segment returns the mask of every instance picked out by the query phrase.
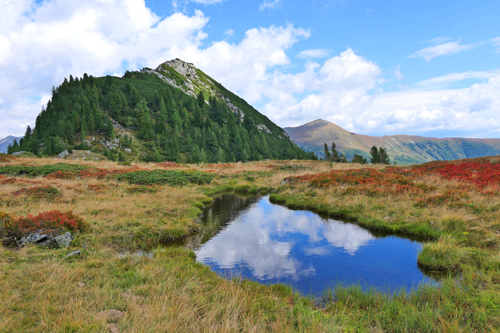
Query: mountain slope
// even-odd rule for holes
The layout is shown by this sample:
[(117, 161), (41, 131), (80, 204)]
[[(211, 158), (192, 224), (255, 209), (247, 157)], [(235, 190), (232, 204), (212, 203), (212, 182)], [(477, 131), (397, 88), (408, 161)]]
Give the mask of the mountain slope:
[(297, 127), (284, 128), (292, 140), (305, 150), (314, 152), (321, 155), (324, 151), (323, 147), (324, 143), (331, 145), (332, 141), (336, 143), (337, 148), (350, 159), (355, 154), (361, 154), (367, 158), (369, 149), (373, 146), (382, 147), (387, 150), (391, 159), (402, 165), (420, 163), (436, 160), (449, 160), (497, 155), (500, 155), (500, 139), (477, 139), (455, 138), (430, 138), (417, 136), (399, 135), (377, 137), (352, 133), (345, 130), (333, 123), (319, 119)]
[(8, 136), (0, 140), (0, 153), (7, 153), (8, 147), (11, 144), (16, 140), (18, 141), (23, 137)]
[(120, 160), (171, 161), (195, 163), (200, 162), (226, 162), (271, 159), (304, 159), (313, 157), (291, 142), (286, 132), (230, 91), (191, 64), (175, 59), (161, 64), (155, 69), (145, 68), (138, 72), (127, 72), (120, 78), (111, 76), (96, 78), (86, 74), (80, 79), (71, 77), (52, 91), (52, 98), (37, 118), (34, 130), (29, 129), (17, 150), (29, 150), (36, 154), (53, 155), (65, 149), (89, 149), (107, 156), (112, 160), (118, 156)]

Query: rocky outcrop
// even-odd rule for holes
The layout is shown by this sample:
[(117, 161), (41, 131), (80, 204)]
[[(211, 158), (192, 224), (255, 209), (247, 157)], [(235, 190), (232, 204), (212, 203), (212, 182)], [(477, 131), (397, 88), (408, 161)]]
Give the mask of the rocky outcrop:
[(65, 150), (59, 154), (58, 157), (60, 159), (67, 158), (65, 157), (69, 156), (69, 154), (68, 150)]
[(19, 247), (23, 247), (29, 245), (35, 245), (43, 247), (58, 248), (67, 248), (70, 244), (74, 238), (74, 237), (69, 231), (61, 235), (56, 236), (49, 234), (43, 234), (40, 232), (35, 232), (23, 237), (19, 240), (13, 239)]
[(165, 62), (159, 65), (156, 69), (156, 71), (160, 71), (163, 70), (163, 66), (165, 65), (172, 68), (177, 72), (183, 76), (190, 79), (195, 79), (193, 80), (199, 81), (199, 78), (196, 71), (196, 68), (192, 63), (188, 63), (183, 61), (179, 59), (174, 59)]
[(15, 152), (10, 155), (18, 157), (23, 156), (23, 154), (28, 153), (25, 151), (18, 151), (20, 152)]
[(99, 140), (99, 144), (100, 142), (106, 149), (110, 151), (110, 150), (119, 148), (119, 140), (120, 139), (116, 138), (113, 140)]
[(145, 68), (140, 71), (143, 72), (144, 72), (158, 76), (161, 79), (168, 84), (176, 88), (180, 89), (184, 91), (184, 89), (180, 86), (176, 84), (175, 80), (174, 80), (163, 75), (157, 71)]

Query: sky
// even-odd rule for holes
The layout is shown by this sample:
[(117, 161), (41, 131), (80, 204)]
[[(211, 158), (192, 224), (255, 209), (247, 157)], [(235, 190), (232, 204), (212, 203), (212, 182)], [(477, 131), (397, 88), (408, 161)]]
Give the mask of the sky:
[(112, 75), (122, 76), (125, 71), (157, 66), (164, 61), (177, 58), (190, 62), (243, 98), (281, 127), (298, 126), (317, 119), (329, 120), (352, 132), (377, 136), (399, 134), (444, 137), (500, 138), (500, 1), (428, 0), (382, 1), (368, 0), (319, 0), (307, 1), (285, 0), (47, 0), (0, 0), (0, 138), (10, 135), (23, 136), (27, 125), (33, 126), (37, 116), (49, 99), (52, 86), (58, 86), (69, 74), (80, 78), (85, 73), (95, 76)]

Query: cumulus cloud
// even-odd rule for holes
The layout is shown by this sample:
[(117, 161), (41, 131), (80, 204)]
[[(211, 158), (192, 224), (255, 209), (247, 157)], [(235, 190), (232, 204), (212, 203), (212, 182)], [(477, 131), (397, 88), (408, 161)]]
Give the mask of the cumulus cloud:
[[(314, 120), (320, 118), (338, 121), (345, 117), (344, 113), (365, 108), (371, 98), (367, 93), (376, 87), (382, 70), (374, 63), (356, 54), (350, 47), (339, 55), (327, 59), (322, 65), (311, 61), (306, 64), (304, 71), (297, 74), (285, 74), (275, 73), (272, 80), (267, 87), (263, 87), (262, 92), (269, 100), (263, 108), (264, 112), (277, 122), (285, 126), (300, 122), (304, 119)], [(304, 99), (297, 99), (295, 95), (305, 95)]]
[(0, 94), (3, 100), (0, 106), (1, 119), (10, 119), (0, 124), (0, 138), (10, 134), (21, 135), (28, 124), (32, 125), (41, 108), (48, 100), (51, 87), (60, 84), (68, 75), (81, 76), (85, 73), (96, 76), (108, 74), (123, 73), (125, 69), (136, 70), (144, 66), (155, 67), (161, 62), (177, 57), (194, 63), (233, 90), (238, 91), (253, 100), (259, 100), (261, 94), (257, 88), (259, 82), (269, 80), (269, 69), (290, 64), (286, 51), (297, 41), (310, 35), (309, 31), (292, 26), (249, 29), (240, 43), (232, 44), (225, 41), (215, 42), (207, 48), (202, 48), (201, 43), (208, 36), (203, 30), (209, 19), (199, 10), (190, 16), (179, 12), (162, 19), (146, 7), (143, 0), (133, 0), (121, 1), (77, 0), (70, 2), (59, 0), (46, 1), (38, 5), (32, 0), (2, 3), (0, 13)]
[(265, 0), (259, 7), (260, 10), (262, 11), (266, 9), (267, 8), (272, 8), (270, 9), (276, 8), (281, 6), (283, 0)]
[(499, 127), (498, 112), (500, 108), (500, 98), (498, 94), (500, 87), (500, 75), (496, 75), (484, 82), (475, 84), (468, 88), (460, 89), (436, 89), (426, 90), (423, 84), (415, 85), (421, 87), (406, 90), (379, 94), (374, 97), (366, 110), (357, 113), (355, 117), (348, 117), (347, 122), (360, 133), (368, 133), (419, 134), (431, 131), (460, 131), (476, 137), (500, 137)]
[(453, 42), (449, 42), (442, 44), (425, 48), (410, 55), (410, 58), (422, 58), (428, 62), (435, 58), (435, 57), (449, 55), (461, 52), (461, 51), (470, 50), (476, 47), (479, 44), (473, 44), (461, 45), (460, 40)]
[(323, 49), (308, 49), (310, 50), (305, 50), (300, 52), (297, 56), (298, 57), (302, 59), (322, 58), (324, 58), (328, 57), (330, 53), (329, 50)]
[(206, 37), (202, 30), (208, 20), (199, 10), (192, 16), (176, 13), (162, 20), (147, 8), (141, 0), (118, 1), (78, 0), (73, 1), (53, 0), (36, 5), (34, 1), (13, 1), (1, 4), (0, 14), (0, 94), (5, 100), (0, 106), (0, 113), (3, 119), (15, 120), (13, 124), (7, 124), (4, 120), (0, 125), (0, 136), (11, 134), (21, 134), (28, 123), (33, 124), (35, 117), (41, 109), (40, 104), (46, 103), (51, 86), (60, 84), (64, 78), (70, 75), (81, 76), (86, 72), (95, 76), (137, 69), (143, 66), (153, 66), (177, 54), (176, 50), (181, 49), (198, 48), (202, 39)]

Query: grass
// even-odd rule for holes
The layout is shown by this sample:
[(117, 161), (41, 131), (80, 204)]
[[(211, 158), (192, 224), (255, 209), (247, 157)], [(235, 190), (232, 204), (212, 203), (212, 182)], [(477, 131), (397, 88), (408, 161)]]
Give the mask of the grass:
[[(106, 318), (98, 315), (101, 311), (115, 309), (127, 313), (115, 323), (120, 332), (194, 331), (295, 332), (430, 332), (457, 331), (472, 332), (500, 330), (500, 204), (494, 179), (487, 184), (476, 182), (473, 173), (461, 177), (459, 164), (450, 167), (436, 163), (414, 168), (375, 167), (368, 170), (362, 165), (334, 165), (332, 171), (327, 163), (288, 161), (283, 168), (275, 161), (213, 165), (167, 165), (144, 164), (125, 167), (106, 161), (69, 161), (62, 165), (51, 159), (5, 158), (0, 165), (0, 170), (12, 170), (0, 177), (0, 222), (6, 215), (27, 216), (51, 211), (72, 212), (90, 226), (79, 233), (69, 248), (52, 250), (29, 247), (16, 250), (0, 246), (0, 332), (101, 332), (108, 331)], [(182, 238), (198, 230), (196, 220), (204, 206), (212, 201), (211, 196), (229, 191), (247, 193), (270, 193), (273, 200), (294, 208), (311, 209), (334, 216), (342, 216), (371, 229), (415, 234), (428, 240), (418, 258), (418, 264), (428, 269), (443, 271), (445, 276), (440, 287), (422, 286), (409, 293), (401, 292), (392, 295), (378, 291), (363, 292), (359, 287), (338, 287), (326, 293), (320, 301), (302, 297), (283, 285), (267, 286), (241, 279), (225, 280), (195, 261), (193, 252), (173, 246), (159, 248), (159, 244)], [(118, 256), (138, 250), (150, 251), (154, 256)], [(46, 177), (58, 171), (76, 173), (72, 178)], [(67, 253), (80, 249), (83, 255), (66, 258)], [(479, 172), (495, 167), (474, 164)], [(12, 172), (28, 167), (29, 173)], [(55, 195), (37, 195), (40, 191)], [(29, 199), (33, 192), (37, 200)]]

